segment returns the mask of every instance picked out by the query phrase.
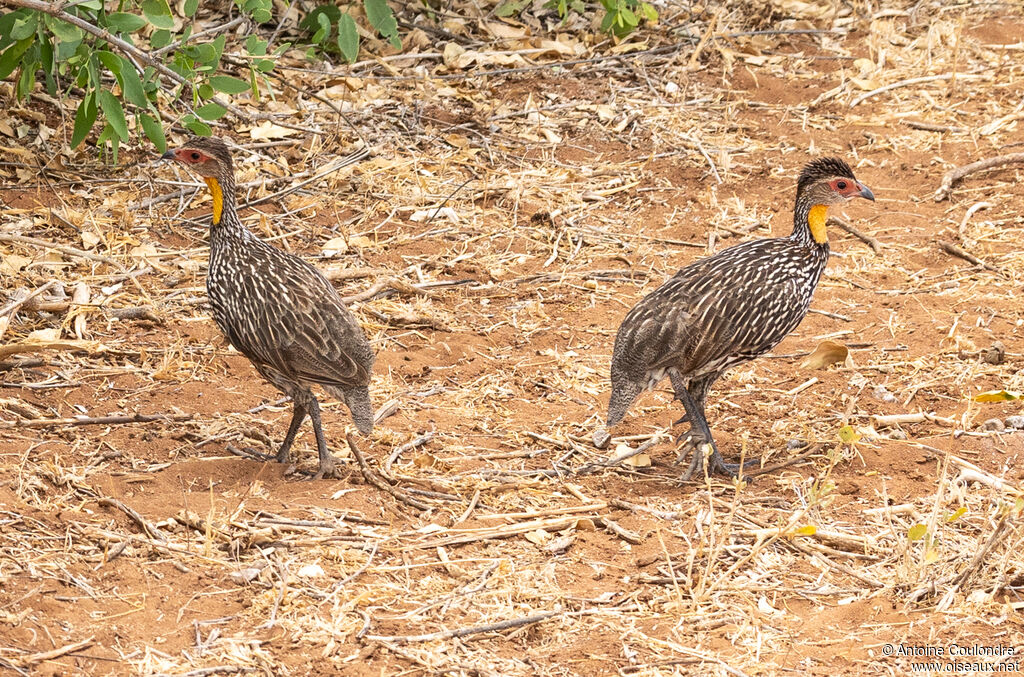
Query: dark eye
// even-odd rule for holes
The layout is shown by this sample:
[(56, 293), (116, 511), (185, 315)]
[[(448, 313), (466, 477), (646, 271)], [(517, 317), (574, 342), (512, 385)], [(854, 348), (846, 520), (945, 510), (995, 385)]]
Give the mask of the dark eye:
[(201, 156), (200, 153), (196, 152), (192, 152), (189, 157), (194, 161), (199, 161)]
[(845, 190), (847, 187), (847, 182), (841, 180), (837, 182), (836, 186), (838, 190)]

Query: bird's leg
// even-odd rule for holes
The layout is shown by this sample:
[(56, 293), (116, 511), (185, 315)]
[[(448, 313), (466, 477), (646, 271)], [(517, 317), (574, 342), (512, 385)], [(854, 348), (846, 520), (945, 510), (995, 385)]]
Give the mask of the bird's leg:
[(688, 469), (682, 478), (685, 482), (695, 475), (702, 474), (704, 462), (704, 444), (710, 445), (711, 451), (708, 461), (708, 469), (710, 473), (724, 474), (735, 478), (740, 464), (728, 464), (724, 462), (717, 448), (703, 411), (703, 404), (698, 404), (687, 389), (683, 389), (676, 394), (681, 400), (698, 437), (703, 438), (694, 451), (694, 456)]
[[(684, 396), (689, 392), (681, 376), (676, 371), (672, 370), (669, 374), (675, 395), (675, 399), (681, 402), (686, 406)], [(672, 424), (674, 427), (686, 422), (693, 422), (688, 410), (683, 416)], [(682, 432), (677, 438), (676, 442), (679, 443), (683, 436)], [(693, 432), (693, 426), (691, 425), (691, 435)]]
[(319, 457), (319, 468), (313, 479), (320, 479), (333, 476), (335, 468), (335, 459), (330, 453), (322, 429), (319, 406), (315, 397), (311, 397), (308, 407), (308, 412), (313, 426), (316, 439)]
[(299, 399), (293, 397), (293, 415), (287, 433), (277, 454), (275, 460), (280, 463), (284, 463), (288, 460), (289, 452), (299, 428), (305, 419), (307, 412), (306, 408), (301, 404)]

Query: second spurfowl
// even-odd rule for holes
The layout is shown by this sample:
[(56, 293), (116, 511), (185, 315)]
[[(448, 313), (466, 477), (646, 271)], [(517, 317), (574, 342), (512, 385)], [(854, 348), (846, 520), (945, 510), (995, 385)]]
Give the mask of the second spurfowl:
[[(875, 200), (871, 190), (857, 181), (848, 163), (836, 158), (820, 158), (805, 165), (798, 179), (793, 232), (787, 237), (758, 239), (732, 246), (712, 256), (690, 264), (642, 300), (625, 316), (616, 336), (611, 367), (612, 392), (607, 417), (608, 429), (620, 422), (631, 404), (644, 389), (652, 388), (668, 375), (677, 400), (682, 401), (695, 443), (693, 457), (684, 479), (703, 472), (704, 445), (710, 445), (708, 471), (735, 476), (739, 465), (725, 463), (716, 446), (705, 416), (705, 403), (709, 388), (726, 370), (764, 354), (786, 337), (804, 318), (830, 254), (825, 225), (829, 206), (858, 197)], [(607, 443), (608, 433), (600, 430), (594, 437), (600, 447)]]
[(166, 152), (162, 157), (183, 163), (204, 178), (213, 196), (207, 290), (215, 321), (234, 347), (249, 359), (262, 376), (293, 400), (293, 416), (275, 460), (285, 462), (297, 432), (307, 415), (312, 420), (319, 456), (318, 478), (333, 475), (334, 465), (322, 428), (319, 405), (310, 387), (316, 384), (346, 404), (360, 433), (369, 434), (373, 426), (373, 411), (367, 389), (375, 356), (359, 323), (343, 303), (331, 284), (310, 264), (261, 240), (243, 225), (236, 210), (234, 175), (231, 154), (221, 139), (194, 137), (181, 147)]

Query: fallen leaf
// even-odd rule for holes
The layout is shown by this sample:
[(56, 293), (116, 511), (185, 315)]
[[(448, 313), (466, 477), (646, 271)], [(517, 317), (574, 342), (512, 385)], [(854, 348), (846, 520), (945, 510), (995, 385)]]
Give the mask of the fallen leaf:
[(838, 436), (841, 442), (848, 444), (858, 441), (861, 437), (859, 433), (850, 425), (845, 425), (838, 430)]
[(10, 275), (14, 275), (32, 262), (31, 258), (26, 257), (16, 254), (6, 254), (0, 262), (0, 271)]
[(250, 139), (261, 141), (262, 140), (272, 140), (284, 138), (298, 134), (298, 130), (290, 129), (274, 124), (269, 121), (264, 121), (262, 124), (249, 130)]
[(645, 468), (651, 466), (651, 460), (649, 455), (645, 453), (640, 453), (625, 459), (621, 462), (624, 464), (636, 468)]
[(536, 530), (524, 533), (524, 538), (537, 545), (542, 545), (548, 542), (553, 537), (549, 533), (542, 529), (536, 529)]
[(974, 396), (973, 400), (977, 402), (995, 402), (1010, 401), (1019, 399), (1023, 396), (1021, 392), (1004, 390), (997, 390), (984, 392)]
[(324, 243), (322, 247), (322, 252), (325, 257), (332, 258), (347, 252), (349, 247), (347, 240), (343, 237), (335, 237)]
[(843, 364), (852, 367), (853, 365), (848, 349), (845, 345), (829, 340), (825, 340), (818, 345), (815, 350), (800, 363), (801, 368), (821, 369), (834, 364)]

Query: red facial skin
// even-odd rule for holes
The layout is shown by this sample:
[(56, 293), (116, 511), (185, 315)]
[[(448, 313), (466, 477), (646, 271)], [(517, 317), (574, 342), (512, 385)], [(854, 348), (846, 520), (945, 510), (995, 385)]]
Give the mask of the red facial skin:
[(185, 164), (200, 164), (212, 159), (212, 158), (202, 151), (188, 148), (180, 148), (172, 150), (168, 153), (175, 160)]
[(874, 200), (873, 194), (867, 187), (852, 179), (846, 179), (841, 178), (832, 180), (829, 184), (833, 191), (848, 199), (856, 197), (862, 197), (866, 199)]

